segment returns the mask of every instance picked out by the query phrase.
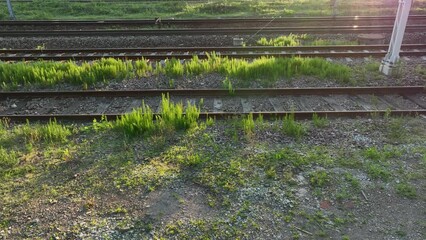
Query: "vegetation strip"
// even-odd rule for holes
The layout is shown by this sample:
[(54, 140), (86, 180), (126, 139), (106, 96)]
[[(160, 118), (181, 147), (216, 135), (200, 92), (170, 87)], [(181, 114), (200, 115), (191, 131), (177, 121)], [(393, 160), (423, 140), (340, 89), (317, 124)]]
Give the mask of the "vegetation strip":
[[(97, 83), (104, 83), (115, 80), (122, 80), (137, 77), (144, 77), (156, 75), (164, 75), (172, 78), (181, 77), (185, 75), (194, 76), (216, 72), (221, 74), (230, 82), (228, 78), (238, 79), (244, 83), (258, 79), (271, 83), (276, 81), (280, 78), (290, 78), (296, 75), (305, 75), (333, 79), (344, 82), (350, 82), (351, 68), (341, 64), (335, 64), (319, 58), (286, 58), (262, 57), (252, 61), (223, 57), (213, 54), (206, 54), (207, 59), (200, 59), (196, 56), (184, 63), (174, 58), (164, 62), (153, 62), (143, 59), (132, 61), (125, 61), (109, 58), (96, 61), (79, 63), (71, 61), (65, 62), (53, 62), (43, 61), (28, 63), (0, 63), (0, 87), (5, 90), (30, 85), (51, 86), (60, 83), (65, 83), (77, 85), (83, 85), (84, 89)], [(230, 84), (227, 89), (233, 88)]]
[[(194, 96), (229, 96), (229, 90), (215, 89), (154, 89), (150, 90), (97, 90), (93, 91), (89, 90), (83, 91), (34, 91), (28, 92), (24, 91), (0, 92), (0, 99), (17, 98), (29, 98), (66, 97), (138, 97), (167, 95), (174, 96), (185, 96), (189, 97)], [(296, 95), (328, 95), (345, 94), (349, 95), (364, 94), (384, 95), (397, 94), (402, 94), (402, 95), (426, 93), (426, 88), (423, 86), (403, 86), (405, 87), (396, 86), (388, 87), (347, 87), (335, 88), (331, 87), (327, 88), (270, 88), (248, 89), (234, 89), (232, 96), (257, 96)]]
[[(162, 24), (169, 25), (180, 25), (186, 24), (190, 25), (205, 24), (216, 24), (239, 23), (243, 24), (246, 23), (268, 23), (272, 21), (281, 23), (300, 22), (315, 22), (322, 21), (329, 22), (327, 21), (336, 22), (347, 22), (355, 23), (365, 21), (394, 21), (396, 16), (338, 16), (336, 17), (289, 17), (273, 18), (233, 18), (211, 19), (161, 19)], [(60, 25), (58, 26), (75, 25), (82, 26), (91, 25), (101, 26), (108, 25), (145, 25), (154, 25), (157, 21), (154, 19), (142, 19), (138, 20), (104, 20), (100, 21), (86, 20), (28, 20), (6, 21), (0, 21), (0, 26), (10, 26), (33, 25), (51, 26)], [(426, 20), (426, 16), (422, 15), (410, 15), (408, 20)]]
[[(391, 116), (417, 116), (422, 115), (426, 116), (426, 109), (417, 109), (415, 110), (382, 110), (360, 111), (299, 111), (277, 112), (254, 112), (250, 113), (236, 112), (219, 112), (199, 113), (199, 118), (204, 119), (212, 118), (221, 119), (229, 119), (235, 117), (252, 115), (254, 117), (262, 117), (266, 119), (273, 119), (285, 117), (290, 115), (294, 115), (294, 118), (299, 120), (306, 119), (311, 119), (314, 114), (320, 117), (335, 118), (345, 117), (346, 118), (368, 117)], [(77, 121), (90, 122), (95, 119), (99, 121), (105, 119), (114, 120), (123, 116), (125, 116), (124, 112), (123, 114), (88, 114), (48, 115), (0, 115), (0, 119), (7, 119), (12, 122), (41, 121), (50, 121), (53, 119), (60, 121)], [(153, 118), (161, 117), (161, 114), (152, 114)]]
[[(141, 35), (206, 35), (211, 34), (215, 35), (220, 34), (249, 34), (256, 33), (260, 30), (257, 28), (200, 28), (198, 29), (183, 29), (139, 30), (53, 30), (49, 31), (45, 30), (9, 31), (0, 31), (0, 37), (7, 37), (30, 36), (32, 37), (49, 36), (102, 36)], [(352, 26), (347, 27), (343, 26), (300, 27), (271, 27), (262, 29), (262, 33), (282, 33), (280, 34), (291, 33), (389, 33), (393, 30), (393, 26), (389, 25), (383, 25), (381, 26), (359, 26), (355, 28)], [(420, 32), (425, 31), (426, 27), (425, 25), (407, 25), (406, 32)]]

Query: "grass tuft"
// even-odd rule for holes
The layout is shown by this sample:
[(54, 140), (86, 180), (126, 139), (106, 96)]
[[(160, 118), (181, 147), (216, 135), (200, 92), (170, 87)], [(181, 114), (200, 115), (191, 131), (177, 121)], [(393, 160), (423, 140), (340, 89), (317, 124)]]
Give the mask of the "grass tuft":
[(126, 136), (131, 137), (138, 135), (142, 135), (147, 134), (154, 130), (153, 113), (151, 109), (143, 102), (141, 108), (134, 109), (131, 113), (126, 114), (118, 118), (115, 123), (115, 127), (119, 129), (123, 130)]
[(291, 114), (287, 115), (286, 115), (283, 120), (283, 130), (286, 135), (299, 139), (306, 133), (306, 130), (302, 124), (296, 122), (295, 120), (294, 113)]

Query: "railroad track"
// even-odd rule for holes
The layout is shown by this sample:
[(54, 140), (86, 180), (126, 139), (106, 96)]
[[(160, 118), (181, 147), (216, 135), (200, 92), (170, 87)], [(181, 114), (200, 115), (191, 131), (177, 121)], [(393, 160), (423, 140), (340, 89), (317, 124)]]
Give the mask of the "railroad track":
[[(337, 33), (344, 34), (367, 33), (391, 33), (393, 29), (393, 25), (377, 25), (375, 26), (322, 26), (300, 27), (268, 27), (260, 29), (256, 27), (244, 28), (198, 28), (176, 29), (161, 29), (115, 30), (107, 29), (109, 30), (14, 30), (0, 31), (0, 37), (54, 37), (77, 36), (163, 36), (186, 35), (231, 35), (254, 34), (258, 33), (265, 34), (279, 34), (302, 33), (316, 34), (325, 33), (330, 34)], [(406, 28), (406, 32), (426, 32), (426, 25), (408, 25)]]
[[(383, 25), (385, 24), (392, 25), (396, 16), (339, 16), (337, 17), (293, 17), (271, 18), (235, 18), (213, 19), (162, 19), (160, 23), (153, 19), (125, 20), (32, 20), (10, 21), (0, 21), (1, 28), (16, 28), (28, 26), (34, 27), (55, 28), (79, 28), (86, 27), (95, 28), (118, 27), (147, 27), (151, 26), (160, 27), (194, 27), (233, 26), (266, 26), (284, 26), (288, 27), (292, 26), (309, 25), (345, 26), (362, 25)], [(426, 15), (413, 15), (409, 17), (408, 24), (413, 25), (426, 24)]]
[[(190, 59), (194, 56), (198, 56), (199, 59), (207, 58), (208, 54), (214, 52), (218, 55), (225, 57), (240, 58), (257, 58), (263, 56), (286, 57), (298, 56), (303, 57), (357, 58), (368, 57), (383, 57), (388, 48), (388, 45), (365, 45), (341, 46), (311, 46), (289, 47), (173, 47), (151, 48), (124, 48), (102, 49), (47, 49), (43, 50), (31, 49), (4, 49), (0, 50), (0, 60), (5, 61), (20, 61), (24, 60), (28, 61), (41, 60), (84, 60), (88, 61), (103, 58), (127, 59), (129, 60), (142, 58), (152, 60), (160, 60), (173, 58), (180, 59)], [(426, 57), (426, 44), (408, 44), (402, 46), (402, 50), (400, 56), (409, 56)]]
[(350, 117), (377, 116), (386, 114), (393, 115), (426, 115), (426, 90), (422, 85), (413, 87), (387, 87), (327, 88), (265, 89), (237, 89), (232, 94), (227, 90), (214, 89), (194, 90), (176, 90), (170, 89), (115, 91), (27, 92), (0, 92), (0, 118), (7, 118), (13, 121), (44, 121), (54, 118), (58, 120), (83, 121), (91, 121), (105, 116), (109, 119), (113, 119), (135, 108), (140, 107), (143, 101), (156, 112), (160, 112), (161, 94), (169, 94), (171, 101), (195, 104), (200, 107), (202, 112), (201, 117), (209, 117), (224, 118), (243, 115), (250, 113), (257, 115), (261, 114), (266, 118), (280, 117), (293, 112), (296, 118), (301, 119), (311, 118), (313, 113), (331, 118), (336, 117)]

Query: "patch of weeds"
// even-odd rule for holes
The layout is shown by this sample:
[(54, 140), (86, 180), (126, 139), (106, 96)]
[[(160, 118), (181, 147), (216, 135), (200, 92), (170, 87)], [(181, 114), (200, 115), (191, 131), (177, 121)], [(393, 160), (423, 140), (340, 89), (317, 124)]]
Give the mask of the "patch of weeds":
[(169, 96), (163, 95), (161, 105), (161, 117), (156, 118), (159, 125), (172, 126), (178, 130), (183, 130), (197, 126), (197, 121), (199, 117), (200, 111), (196, 106), (188, 102), (185, 111), (185, 115), (183, 105), (182, 103), (175, 104), (169, 100)]
[[(116, 120), (115, 127), (122, 130), (126, 136), (131, 137), (140, 135), (145, 136), (150, 134), (155, 130), (165, 131), (169, 129), (183, 130), (197, 126), (197, 121), (199, 117), (200, 111), (195, 105), (188, 103), (184, 114), (184, 108), (182, 103), (178, 103), (176, 104), (170, 101), (169, 96), (163, 95), (161, 103), (161, 112), (154, 123), (154, 118), (152, 110), (143, 102), (141, 108), (134, 109), (131, 113), (124, 114)], [(103, 126), (96, 123), (95, 127)]]
[(404, 122), (405, 122), (403, 118), (391, 118), (388, 125), (387, 130), (388, 128), (388, 138), (393, 141), (397, 141), (400, 142), (404, 140), (406, 136), (406, 131), (404, 127)]
[(18, 165), (19, 164), (19, 160), (17, 152), (13, 151), (8, 151), (2, 147), (0, 145), (0, 172), (10, 169)]
[(43, 125), (41, 124), (30, 124), (29, 121), (24, 125), (15, 128), (13, 131), (19, 135), (23, 136), (27, 143), (34, 143), (40, 141), (44, 141), (44, 142), (53, 144), (64, 143), (68, 141), (68, 137), (72, 134), (71, 130), (67, 127), (57, 123), (56, 119), (52, 120), (50, 119), (48, 123)]
[(392, 71), (392, 76), (398, 80), (401, 80), (402, 78), (406, 73), (406, 67), (407, 63), (403, 61), (399, 60), (395, 65), (395, 66)]
[(223, 82), (223, 87), (228, 90), (229, 95), (231, 95), (231, 96), (235, 94), (235, 89), (234, 89), (231, 81), (227, 76), (225, 80), (223, 80), (222, 84)]
[(325, 117), (321, 117), (317, 115), (319, 114), (315, 113), (314, 113), (312, 117), (312, 120), (315, 127), (319, 128), (323, 128), (327, 126), (328, 126), (328, 119)]
[(290, 33), (289, 35), (285, 36), (281, 36), (276, 38), (268, 39), (264, 37), (257, 41), (257, 44), (263, 46), (300, 46), (301, 44), (301, 40), (307, 38), (307, 36), (308, 35), (304, 34), (299, 35)]
[(389, 180), (391, 176), (391, 172), (385, 167), (379, 164), (375, 163), (370, 163), (366, 165), (368, 175), (372, 177), (374, 179), (380, 179), (385, 181)]
[(184, 66), (181, 62), (180, 60), (173, 58), (165, 62), (165, 64), (163, 68), (165, 74), (170, 77), (179, 77), (183, 76), (185, 71)]
[(350, 151), (346, 151), (346, 149), (339, 149), (338, 153), (337, 162), (340, 166), (353, 169), (359, 169), (363, 167), (363, 163), (360, 158), (357, 157), (355, 153)]
[(105, 130), (112, 129), (114, 125), (113, 124), (112, 122), (108, 121), (107, 117), (103, 115), (99, 121), (98, 121), (95, 119), (93, 120), (92, 125), (93, 129), (97, 132), (103, 131)]
[(365, 157), (370, 159), (373, 160), (378, 161), (383, 158), (382, 154), (380, 153), (376, 147), (372, 147), (365, 149), (363, 152), (363, 153)]
[(309, 181), (312, 187), (323, 187), (329, 184), (331, 180), (330, 174), (323, 170), (316, 170), (318, 171), (311, 172), (309, 175)]
[(199, 165), (208, 160), (208, 158), (203, 156), (202, 154), (195, 152), (190, 148), (183, 146), (173, 146), (165, 155), (166, 159), (170, 161), (176, 162), (185, 166), (195, 166)]
[(126, 136), (131, 137), (135, 137), (133, 136), (148, 134), (154, 130), (153, 113), (149, 106), (148, 106), (143, 102), (141, 108), (134, 109), (131, 113), (124, 114), (116, 120), (115, 125), (116, 128), (122, 130)]
[(249, 113), (245, 119), (245, 116), (242, 120), (243, 132), (244, 130), (245, 135), (249, 138), (253, 136), (254, 132), (255, 124), (253, 118), (253, 114), (251, 113)]
[(350, 240), (350, 237), (346, 235), (343, 235), (342, 238), (342, 240)]
[(340, 40), (319, 39), (314, 39), (314, 40), (309, 42), (309, 41), (304, 43), (303, 45), (312, 46), (322, 46), (339, 45), (358, 45), (358, 43), (356, 41)]
[(115, 208), (110, 211), (111, 214), (127, 214), (127, 212), (128, 212), (126, 208), (120, 206)]
[(305, 127), (300, 123), (297, 123), (295, 120), (294, 113), (290, 113), (292, 114), (286, 115), (283, 119), (283, 130), (286, 135), (299, 139), (304, 135), (305, 135), (306, 131)]
[(421, 75), (422, 77), (426, 77), (426, 66), (424, 65), (417, 65), (415, 69), (415, 73)]
[(400, 183), (395, 186), (396, 193), (400, 195), (401, 196), (411, 199), (415, 199), (417, 197), (417, 193), (415, 188), (411, 185), (405, 182), (401, 183)]
[(361, 185), (359, 180), (350, 173), (348, 172), (344, 174), (344, 179), (349, 183), (351, 188), (357, 191), (359, 191), (361, 189)]

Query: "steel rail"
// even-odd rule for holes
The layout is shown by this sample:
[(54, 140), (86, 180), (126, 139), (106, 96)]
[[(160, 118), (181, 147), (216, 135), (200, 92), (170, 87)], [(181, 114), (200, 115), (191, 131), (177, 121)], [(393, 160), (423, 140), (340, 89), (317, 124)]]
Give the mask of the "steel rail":
[[(57, 98), (82, 97), (146, 97), (159, 96), (166, 93), (170, 96), (181, 96), (190, 97), (201, 96), (208, 97), (229, 96), (228, 90), (214, 89), (206, 89), (202, 90), (198, 89), (191, 90), (187, 89), (182, 90), (172, 89), (155, 89), (151, 90), (101, 91), (66, 91), (20, 92), (0, 92), (0, 99)], [(361, 94), (386, 95), (398, 94), (404, 96), (409, 96), (417, 94), (426, 94), (426, 89), (424, 86), (414, 86), (410, 87), (385, 87), (325, 88), (296, 88), (274, 89), (236, 89), (233, 96), (268, 96), (289, 95), (293, 96), (308, 95), (357, 95)], [(256, 112), (252, 113), (255, 117), (261, 115), (265, 118), (279, 118), (289, 114), (295, 114), (296, 119), (311, 119), (313, 114), (330, 118), (345, 117), (349, 118), (390, 115), (395, 116), (409, 116), (426, 115), (426, 110), (423, 105), (423, 109), (395, 110), (338, 111), (276, 111)], [(113, 120), (125, 113), (117, 114), (59, 114), (21, 115), (17, 114), (13, 115), (8, 115), (4, 114), (0, 115), (0, 119), (6, 118), (13, 122), (36, 121), (47, 121), (51, 119), (55, 119), (59, 121), (91, 121), (95, 119), (99, 120), (105, 117), (110, 120)], [(227, 118), (245, 115), (249, 112), (205, 112), (200, 114), (200, 118)], [(160, 114), (154, 114), (155, 117)]]
[[(366, 21), (394, 21), (396, 16), (338, 16), (336, 17), (291, 17), (269, 18), (232, 18), (210, 19), (162, 19), (160, 23), (170, 25), (184, 25), (221, 24), (267, 23), (272, 20), (276, 23), (288, 23), (311, 22), (338, 22), (347, 21), (356, 23)], [(0, 21), (0, 26), (17, 26), (21, 25), (44, 26), (52, 26), (59, 25), (57, 26), (94, 25), (100, 26), (107, 25), (155, 25), (156, 19), (120, 20), (111, 19), (109, 20), (30, 20), (8, 21)], [(426, 20), (426, 15), (413, 15), (409, 17), (409, 21), (413, 21)]]
[[(18, 30), (12, 31), (0, 31), (0, 37), (36, 37), (59, 36), (122, 36), (126, 35), (139, 36), (159, 36), (182, 35), (227, 35), (250, 34), (259, 32), (259, 28), (199, 28), (195, 29), (155, 29), (133, 30), (47, 30), (30, 30), (22, 31)], [(270, 27), (262, 29), (261, 34), (269, 34), (304, 33), (379, 33), (390, 33), (394, 27), (386, 24), (381, 26), (338, 26), (304, 27)], [(408, 25), (405, 32), (426, 32), (426, 25)]]
[[(163, 94), (168, 94), (171, 96), (185, 96), (189, 97), (200, 96), (230, 96), (229, 91), (224, 89), (151, 89), (147, 90), (109, 90), (95, 91), (91, 90), (81, 91), (6, 91), (0, 92), (0, 99), (17, 98), (47, 98), (58, 97), (62, 98), (69, 97), (144, 97), (160, 96)], [(324, 88), (272, 88), (250, 89), (235, 89), (232, 96), (257, 96), (300, 95), (349, 95), (364, 94), (385, 95), (398, 94), (402, 95), (426, 93), (426, 87), (422, 86), (399, 86), (395, 87), (346, 87)]]
[[(294, 113), (295, 118), (300, 120), (305, 119), (312, 119), (313, 114), (316, 114), (321, 117), (334, 118), (350, 118), (380, 116), (413, 116), (426, 115), (426, 110), (421, 109), (419, 110), (393, 110), (355, 111), (296, 111), (274, 112), (253, 112), (251, 113), (255, 118), (261, 115), (263, 118), (268, 119), (280, 118)], [(124, 114), (63, 114), (41, 115), (0, 115), (0, 119), (7, 119), (12, 122), (40, 121), (47, 121), (55, 119), (58, 121), (70, 121), (74, 122), (77, 121), (90, 122), (94, 120), (102, 120), (100, 119), (114, 120), (123, 115)], [(236, 112), (203, 112), (198, 116), (202, 119), (210, 118), (221, 119), (227, 119), (235, 117), (248, 115), (250, 113)], [(153, 114), (154, 118), (155, 118), (161, 114)]]
[[(97, 60), (103, 58), (111, 58), (125, 60), (136, 60), (140, 59), (153, 60), (159, 60), (172, 59), (172, 58), (184, 60), (192, 59), (195, 55), (200, 59), (207, 59), (209, 55), (204, 52), (200, 53), (192, 54), (173, 53), (161, 54), (133, 54), (129, 55), (123, 54), (110, 54), (106, 53), (102, 54), (78, 55), (35, 55), (27, 56), (29, 55), (20, 56), (12, 55), (4, 56), (0, 56), (0, 60), (5, 61), (29, 61), (44, 60), (61, 61), (65, 60), (84, 61), (88, 61)], [(370, 57), (379, 58), (384, 56), (387, 52), (383, 51), (375, 52), (367, 51), (369, 52), (303, 52), (281, 53), (271, 53), (267, 52), (261, 53), (219, 53), (218, 56), (235, 58), (250, 59), (264, 57), (275, 57), (279, 58), (298, 57), (309, 57), (313, 58), (317, 57), (328, 58), (361, 58)], [(421, 51), (401, 51), (399, 56), (406, 56), (419, 57), (426, 56), (426, 50)]]
[[(349, 50), (353, 51), (376, 50), (387, 50), (388, 45), (385, 44), (381, 45), (343, 45), (321, 46), (256, 46), (236, 47), (230, 46), (208, 47), (152, 47), (130, 48), (81, 48), (59, 49), (0, 49), (0, 54), (50, 54), (73, 53), (110, 53), (143, 52), (194, 52), (198, 51), (203, 52), (230, 52), (269, 51), (273, 52), (290, 51), (328, 51), (332, 50), (345, 51)], [(405, 44), (401, 46), (404, 49), (426, 49), (426, 44)]]

